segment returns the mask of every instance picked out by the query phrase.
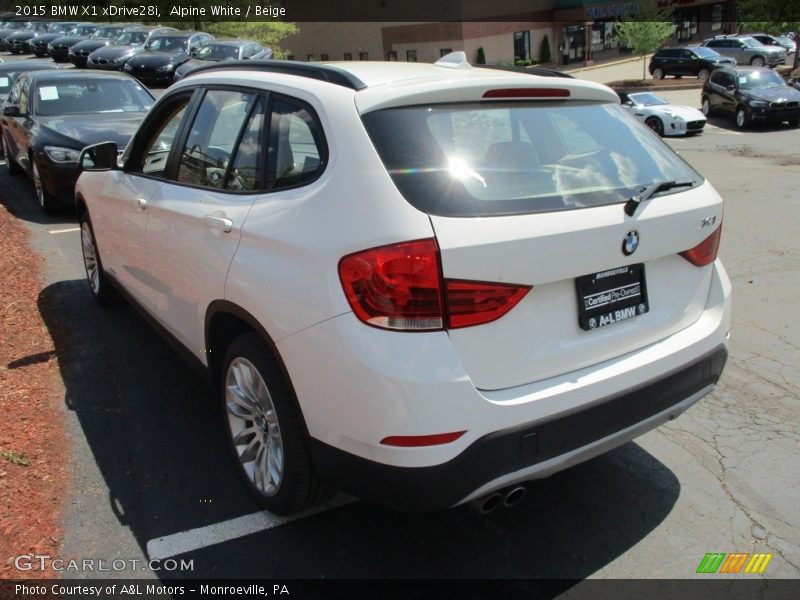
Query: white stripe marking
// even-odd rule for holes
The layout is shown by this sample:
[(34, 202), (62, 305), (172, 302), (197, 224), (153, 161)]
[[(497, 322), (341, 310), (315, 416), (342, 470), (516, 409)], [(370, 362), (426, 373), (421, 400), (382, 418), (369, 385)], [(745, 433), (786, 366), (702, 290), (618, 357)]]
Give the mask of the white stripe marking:
[(263, 531), (300, 519), (324, 512), (331, 509), (355, 502), (355, 498), (344, 496), (338, 496), (331, 501), (325, 504), (300, 513), (284, 517), (275, 515), (265, 511), (239, 517), (222, 522), (150, 540), (147, 544), (147, 554), (151, 560), (160, 560), (218, 544)]
[(80, 227), (73, 227), (71, 228), (62, 229), (56, 230), (49, 230), (48, 233), (52, 234), (56, 234), (72, 232), (76, 232), (80, 231)]

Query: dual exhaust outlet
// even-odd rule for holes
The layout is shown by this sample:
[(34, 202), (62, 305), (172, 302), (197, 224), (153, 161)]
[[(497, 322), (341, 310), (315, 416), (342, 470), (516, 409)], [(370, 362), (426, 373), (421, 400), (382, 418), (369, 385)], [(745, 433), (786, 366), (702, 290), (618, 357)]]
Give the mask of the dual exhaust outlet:
[(512, 508), (516, 506), (523, 500), (527, 493), (526, 487), (521, 486), (513, 486), (502, 490), (496, 491), (474, 500), (469, 504), (474, 508), (483, 514), (489, 514), (499, 507)]

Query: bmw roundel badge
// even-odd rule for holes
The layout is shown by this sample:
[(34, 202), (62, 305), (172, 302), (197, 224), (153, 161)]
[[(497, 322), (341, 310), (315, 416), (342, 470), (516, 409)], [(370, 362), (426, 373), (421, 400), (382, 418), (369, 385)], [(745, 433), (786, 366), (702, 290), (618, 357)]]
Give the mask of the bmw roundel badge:
[(630, 230), (626, 235), (623, 241), (622, 246), (622, 251), (625, 256), (629, 256), (633, 254), (638, 247), (639, 243), (639, 233), (635, 230)]

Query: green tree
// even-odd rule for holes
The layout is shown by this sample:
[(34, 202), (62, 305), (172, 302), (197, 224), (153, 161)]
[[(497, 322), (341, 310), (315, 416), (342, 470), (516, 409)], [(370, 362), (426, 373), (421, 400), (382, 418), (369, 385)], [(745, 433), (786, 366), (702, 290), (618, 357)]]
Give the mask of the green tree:
[(547, 34), (542, 39), (540, 50), (540, 54), (539, 59), (541, 63), (549, 63), (551, 59), (551, 53), (549, 41)]
[[(800, 40), (798, 36), (800, 32), (800, 4), (792, 0), (739, 0), (737, 4), (739, 19), (744, 30), (749, 31), (761, 31), (775, 35), (788, 32), (794, 33), (796, 42)], [(797, 69), (800, 63), (800, 44), (793, 56), (793, 69)]]
[(655, 51), (673, 33), (673, 25), (667, 13), (660, 10), (650, 9), (633, 16), (629, 16), (617, 22), (617, 35), (621, 44), (632, 49), (634, 53), (642, 56), (642, 79), (646, 79), (646, 55)]

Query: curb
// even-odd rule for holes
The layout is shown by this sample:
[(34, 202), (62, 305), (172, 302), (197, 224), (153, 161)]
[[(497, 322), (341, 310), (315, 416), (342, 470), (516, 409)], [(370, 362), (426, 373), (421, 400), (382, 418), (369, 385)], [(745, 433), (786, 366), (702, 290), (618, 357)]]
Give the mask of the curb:
[(681, 84), (670, 86), (662, 86), (658, 87), (648, 86), (625, 86), (617, 85), (613, 86), (609, 83), (607, 83), (608, 86), (615, 90), (624, 90), (630, 92), (641, 92), (645, 91), (655, 93), (663, 91), (675, 91), (696, 89), (698, 90), (702, 89), (703, 85), (702, 83), (698, 84)]
[[(585, 71), (589, 71), (607, 67), (610, 67), (618, 65), (642, 60), (642, 56), (636, 55), (638, 56), (620, 59), (609, 62), (596, 63), (592, 65), (573, 68), (562, 69), (562, 72), (573, 74), (574, 73), (579, 73)], [(652, 55), (646, 55), (645, 60), (646, 61)]]

